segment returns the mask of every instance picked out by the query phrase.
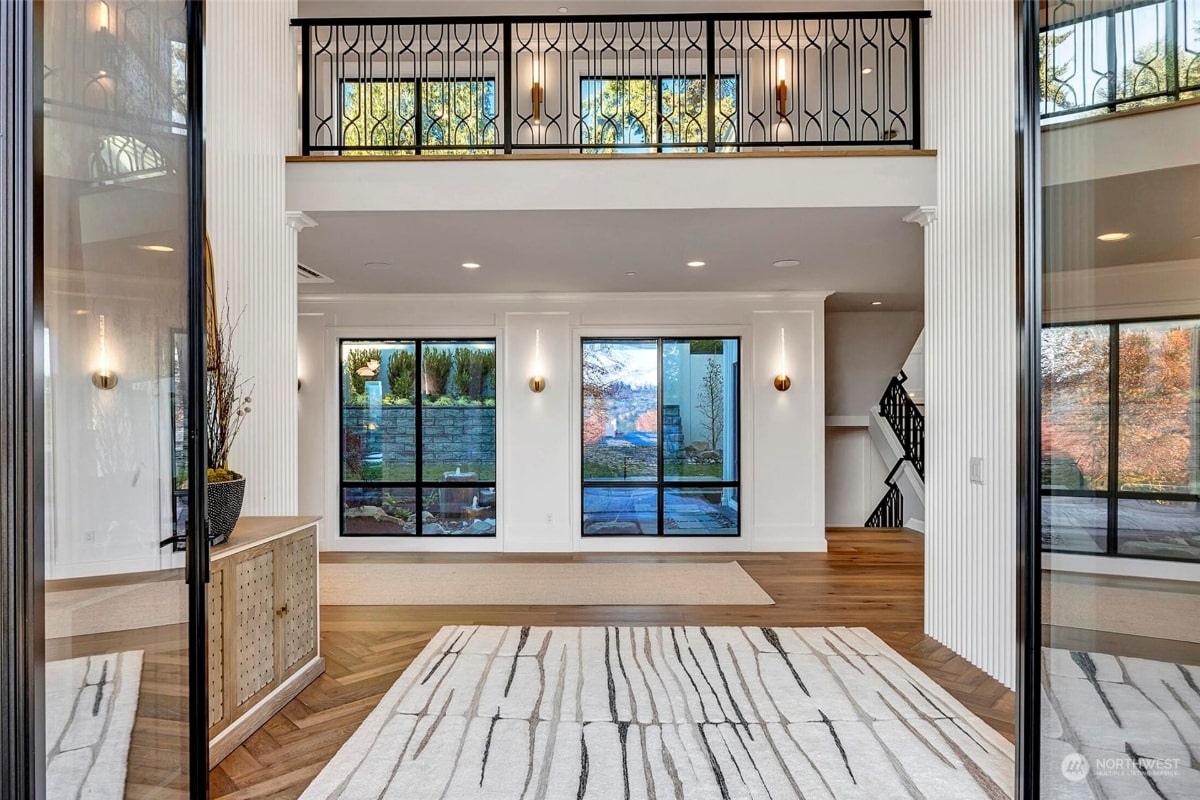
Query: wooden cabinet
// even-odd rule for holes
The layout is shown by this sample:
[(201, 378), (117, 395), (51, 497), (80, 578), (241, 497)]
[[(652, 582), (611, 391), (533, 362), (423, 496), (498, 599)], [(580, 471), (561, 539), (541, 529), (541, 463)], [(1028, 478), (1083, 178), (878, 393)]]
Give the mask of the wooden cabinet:
[(244, 518), (227, 544), (214, 548), (209, 599), (209, 685), (210, 764), (219, 762), (323, 671), (318, 642), (318, 554), (316, 521), (309, 518)]

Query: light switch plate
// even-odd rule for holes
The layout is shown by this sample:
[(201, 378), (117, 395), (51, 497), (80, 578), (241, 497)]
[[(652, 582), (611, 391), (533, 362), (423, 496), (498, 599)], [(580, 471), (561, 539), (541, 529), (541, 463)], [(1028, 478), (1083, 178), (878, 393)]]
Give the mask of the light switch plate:
[(979, 457), (971, 457), (969, 460), (969, 479), (971, 483), (984, 484), (983, 471), (983, 459)]

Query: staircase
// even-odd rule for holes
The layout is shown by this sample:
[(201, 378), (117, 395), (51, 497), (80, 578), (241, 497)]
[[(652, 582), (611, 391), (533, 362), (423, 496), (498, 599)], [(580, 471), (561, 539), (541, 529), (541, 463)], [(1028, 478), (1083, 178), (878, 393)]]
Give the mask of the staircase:
[(872, 410), (868, 422), (868, 429), (873, 443), (884, 462), (893, 465), (885, 481), (886, 491), (866, 522), (866, 527), (905, 528), (924, 533), (925, 490), (924, 481), (924, 415), (905, 389), (906, 374), (902, 371), (890, 380), (878, 407)]

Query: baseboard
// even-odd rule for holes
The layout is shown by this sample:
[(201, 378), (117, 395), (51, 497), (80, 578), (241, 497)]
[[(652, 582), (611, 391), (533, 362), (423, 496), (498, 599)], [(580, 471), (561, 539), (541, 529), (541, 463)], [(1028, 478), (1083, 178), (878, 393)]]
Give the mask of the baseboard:
[(824, 527), (788, 524), (766, 525), (759, 524), (754, 527), (753, 552), (826, 552), (828, 548)]
[(282, 683), (249, 712), (235, 721), (209, 741), (209, 761), (210, 769), (214, 768), (326, 670), (324, 657), (318, 656)]

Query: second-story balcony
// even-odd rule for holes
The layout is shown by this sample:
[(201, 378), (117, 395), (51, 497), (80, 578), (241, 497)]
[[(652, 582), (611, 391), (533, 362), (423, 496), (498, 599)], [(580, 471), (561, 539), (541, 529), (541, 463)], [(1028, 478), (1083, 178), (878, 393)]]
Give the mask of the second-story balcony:
[(688, 153), (721, 153), (767, 149), (919, 149), (921, 145), (921, 11), (873, 12), (839, 13), (524, 17), (380, 19), (303, 19), (293, 22), (300, 35), (302, 148), (303, 155), (416, 155)]

